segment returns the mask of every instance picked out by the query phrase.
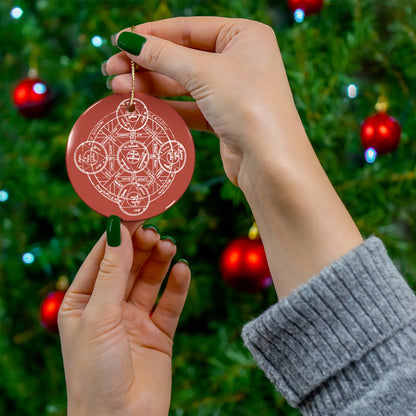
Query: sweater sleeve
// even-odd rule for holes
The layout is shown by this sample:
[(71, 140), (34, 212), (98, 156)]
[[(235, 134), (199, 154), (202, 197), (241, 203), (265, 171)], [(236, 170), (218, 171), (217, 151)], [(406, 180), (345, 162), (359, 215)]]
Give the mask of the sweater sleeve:
[(264, 312), (261, 316), (245, 325), (242, 334), (245, 344), (267, 376), (292, 406), (299, 407), (304, 415), (367, 415), (416, 415), (416, 297), (390, 259), (381, 241), (375, 237), (371, 237), (358, 247), (323, 270), (319, 274)]

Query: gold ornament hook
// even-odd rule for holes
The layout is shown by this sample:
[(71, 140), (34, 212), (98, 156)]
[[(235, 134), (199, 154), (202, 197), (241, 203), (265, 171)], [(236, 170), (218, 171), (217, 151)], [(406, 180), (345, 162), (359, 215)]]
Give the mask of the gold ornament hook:
[(57, 290), (64, 290), (64, 291), (68, 289), (69, 285), (69, 280), (67, 276), (63, 275), (59, 277), (56, 283), (56, 286)]
[(376, 111), (380, 113), (386, 113), (388, 109), (389, 104), (384, 87), (380, 87), (380, 95), (377, 102), (375, 106)]
[(258, 239), (259, 237), (259, 231), (256, 222), (254, 222), (250, 228), (249, 230), (248, 237), (252, 240)]

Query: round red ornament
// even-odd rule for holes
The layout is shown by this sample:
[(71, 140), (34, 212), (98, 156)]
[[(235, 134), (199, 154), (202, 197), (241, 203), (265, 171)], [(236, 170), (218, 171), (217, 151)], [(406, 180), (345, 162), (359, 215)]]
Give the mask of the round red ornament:
[(66, 292), (61, 290), (57, 290), (49, 293), (42, 302), (40, 308), (40, 319), (43, 326), (52, 332), (58, 332), (58, 313)]
[(365, 149), (372, 148), (379, 154), (382, 154), (392, 152), (397, 148), (400, 141), (401, 133), (401, 128), (398, 122), (394, 118), (383, 112), (381, 112), (367, 118), (362, 124), (360, 134), (362, 144)]
[(290, 9), (294, 12), (299, 9), (302, 10), (307, 15), (320, 12), (323, 6), (324, 0), (288, 0), (288, 5)]
[(143, 93), (135, 93), (133, 101), (133, 110), (131, 106), (131, 98), (129, 94), (117, 94), (106, 97), (89, 107), (77, 120), (71, 131), (67, 145), (66, 162), (69, 178), (76, 192), (87, 205), (104, 216), (117, 215), (125, 221), (137, 221), (151, 218), (165, 211), (178, 201), (189, 185), (195, 165), (195, 150), (192, 136), (185, 122), (177, 112), (164, 101)]
[(271, 285), (272, 281), (263, 245), (260, 239), (251, 239), (247, 237), (241, 237), (234, 240), (227, 245), (220, 258), (220, 269), (224, 280), (229, 286), (239, 291), (250, 293), (261, 291)]
[(41, 117), (47, 113), (50, 109), (52, 101), (51, 92), (45, 83), (40, 78), (26, 78), (17, 85), (13, 92), (13, 101), (20, 114), (28, 118), (36, 118)]

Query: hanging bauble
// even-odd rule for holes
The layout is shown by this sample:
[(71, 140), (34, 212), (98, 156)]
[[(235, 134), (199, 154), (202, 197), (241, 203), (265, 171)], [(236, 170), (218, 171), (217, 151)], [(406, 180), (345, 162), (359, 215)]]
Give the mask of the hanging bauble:
[(49, 293), (44, 299), (41, 304), (40, 309), (40, 319), (43, 326), (47, 329), (52, 332), (58, 332), (58, 313), (64, 297), (66, 292), (65, 290), (58, 290)]
[(393, 152), (397, 148), (400, 141), (401, 133), (401, 125), (392, 117), (384, 112), (380, 112), (367, 118), (366, 118), (362, 124), (360, 134), (362, 144), (365, 149), (374, 149), (378, 155)]
[(13, 94), (13, 102), (20, 114), (27, 118), (38, 118), (43, 116), (51, 109), (52, 97), (51, 92), (47, 85), (40, 78), (25, 78), (15, 87)]
[(303, 11), (305, 15), (309, 15), (311, 14), (320, 12), (323, 6), (324, 0), (288, 0), (288, 5), (291, 10), (295, 13), (298, 9), (299, 10)]
[(223, 251), (220, 261), (220, 268), (223, 278), (228, 285), (238, 291), (250, 293), (261, 291), (271, 285), (272, 281), (263, 245), (260, 239), (251, 239), (247, 237), (240, 237), (230, 242)]

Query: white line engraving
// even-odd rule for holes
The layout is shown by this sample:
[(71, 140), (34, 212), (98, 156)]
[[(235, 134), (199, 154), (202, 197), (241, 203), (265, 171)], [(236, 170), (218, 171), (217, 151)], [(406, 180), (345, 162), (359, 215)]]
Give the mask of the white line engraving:
[(91, 131), (86, 141), (80, 144), (75, 151), (74, 158), (76, 167), (89, 178), (90, 182), (99, 193), (112, 202), (117, 203), (122, 212), (130, 216), (135, 216), (143, 214), (155, 200), (165, 193), (170, 187), (177, 173), (181, 171), (186, 163), (187, 155), (184, 146), (176, 140), (172, 131), (164, 120), (159, 116), (149, 111), (146, 105), (140, 100), (135, 97), (134, 102), (135, 110), (131, 113), (127, 109), (131, 99), (125, 99), (120, 103), (115, 111), (99, 120)]

